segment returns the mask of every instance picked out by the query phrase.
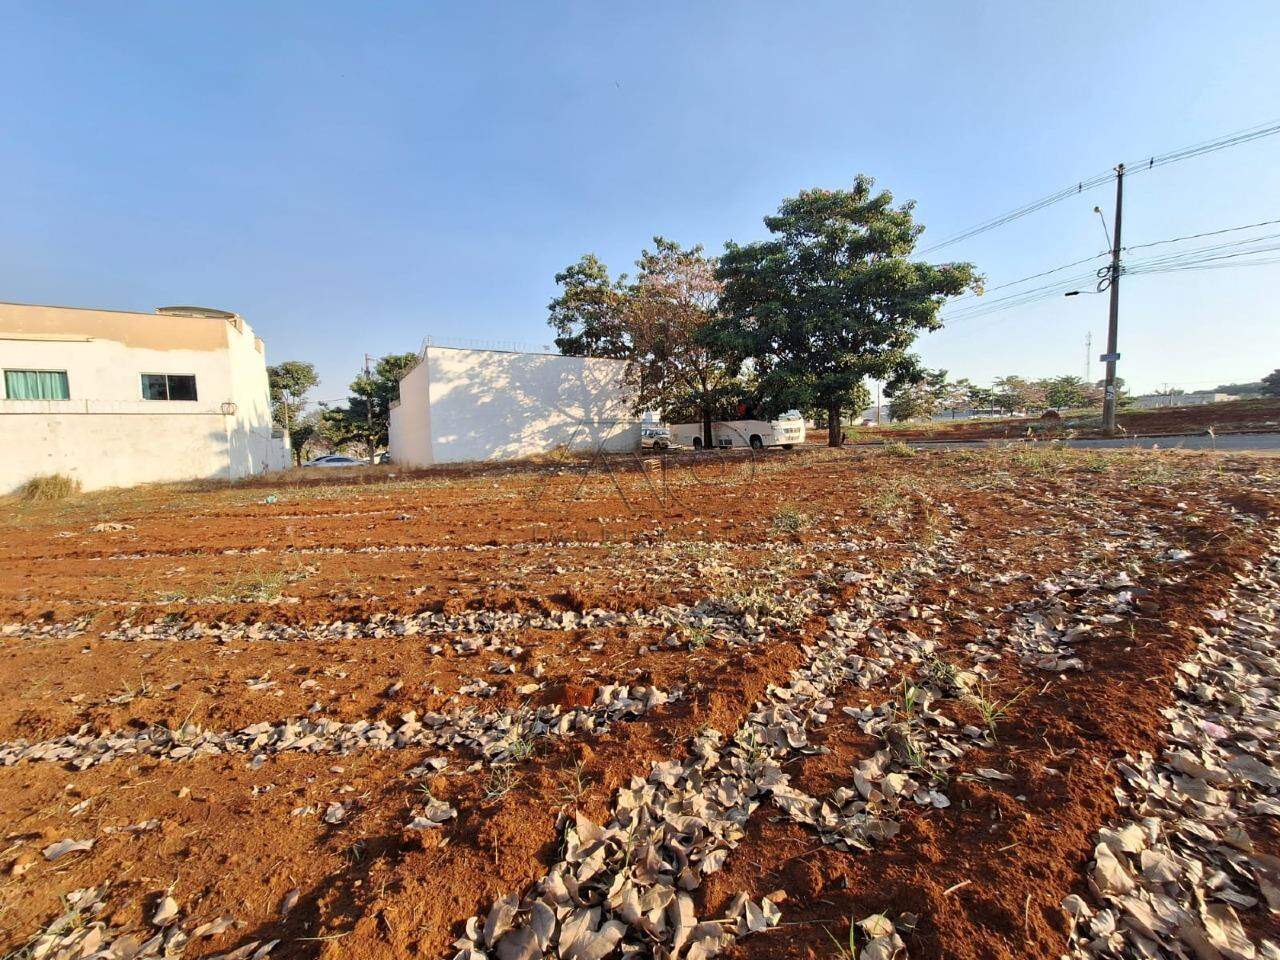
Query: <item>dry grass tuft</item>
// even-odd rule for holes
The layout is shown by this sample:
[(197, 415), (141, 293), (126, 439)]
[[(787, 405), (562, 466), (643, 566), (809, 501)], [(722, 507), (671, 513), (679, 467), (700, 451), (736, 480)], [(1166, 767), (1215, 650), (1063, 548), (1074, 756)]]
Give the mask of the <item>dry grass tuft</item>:
[(49, 502), (63, 500), (80, 492), (81, 484), (77, 479), (63, 474), (52, 474), (32, 478), (19, 488), (18, 495), (23, 502)]

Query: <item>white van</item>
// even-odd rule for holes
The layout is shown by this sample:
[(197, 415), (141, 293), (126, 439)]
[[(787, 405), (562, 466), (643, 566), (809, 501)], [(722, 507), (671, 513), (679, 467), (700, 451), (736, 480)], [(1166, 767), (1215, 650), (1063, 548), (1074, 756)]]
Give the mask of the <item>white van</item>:
[[(772, 421), (754, 420), (716, 421), (712, 422), (712, 436), (715, 446), (721, 448), (744, 448), (761, 449), (765, 447), (780, 447), (787, 449), (804, 442), (806, 435), (805, 421), (799, 411), (791, 410)], [(703, 425), (699, 423), (669, 425), (672, 445), (689, 446), (699, 450), (703, 447)]]

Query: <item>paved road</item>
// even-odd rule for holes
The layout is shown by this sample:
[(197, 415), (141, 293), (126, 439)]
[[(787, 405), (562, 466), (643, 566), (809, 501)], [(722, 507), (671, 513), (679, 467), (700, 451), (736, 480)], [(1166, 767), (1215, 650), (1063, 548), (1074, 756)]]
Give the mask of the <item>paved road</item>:
[[(1223, 434), (1214, 438), (1203, 434), (1144, 438), (1091, 439), (1060, 441), (1068, 446), (1080, 448), (1209, 449), (1220, 451), (1245, 451), (1280, 452), (1280, 433)], [(964, 449), (992, 445), (1005, 446), (1028, 443), (1022, 440), (978, 440), (974, 441), (910, 441), (909, 445), (922, 449)], [(1031, 441), (1039, 444), (1054, 441)]]

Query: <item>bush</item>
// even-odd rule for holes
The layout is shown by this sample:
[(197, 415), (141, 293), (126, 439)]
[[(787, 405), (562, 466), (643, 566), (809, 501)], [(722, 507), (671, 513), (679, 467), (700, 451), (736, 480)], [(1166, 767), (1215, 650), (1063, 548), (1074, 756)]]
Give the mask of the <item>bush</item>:
[(907, 458), (914, 457), (916, 452), (913, 448), (901, 441), (893, 441), (884, 444), (880, 451), (882, 455), (897, 458)]
[(31, 478), (19, 488), (18, 495), (25, 502), (44, 502), (61, 500), (80, 492), (82, 484), (76, 479), (60, 473)]

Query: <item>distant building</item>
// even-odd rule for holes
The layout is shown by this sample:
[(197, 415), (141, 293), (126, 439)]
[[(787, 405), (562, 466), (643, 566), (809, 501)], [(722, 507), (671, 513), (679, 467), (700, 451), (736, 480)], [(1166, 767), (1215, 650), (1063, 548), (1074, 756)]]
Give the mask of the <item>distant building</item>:
[(0, 493), (10, 492), (35, 475), (66, 474), (79, 480), (84, 489), (199, 478), (237, 478), (290, 465), (288, 439), (273, 429), (263, 344), (238, 314), (198, 307), (166, 307), (147, 313), (0, 303), (0, 363), (4, 381), (0, 404)]
[(1128, 405), (1134, 409), (1151, 409), (1167, 407), (1195, 406), (1236, 400), (1240, 398), (1229, 394), (1205, 391), (1200, 392), (1177, 394), (1151, 394), (1132, 397)]
[(419, 467), (441, 463), (508, 459), (548, 452), (554, 449), (624, 451), (639, 449), (641, 424), (633, 412), (635, 389), (627, 382), (625, 361), (531, 353), (424, 346), (419, 362), (400, 380), (400, 400), (391, 408), (389, 448), (394, 463)]

